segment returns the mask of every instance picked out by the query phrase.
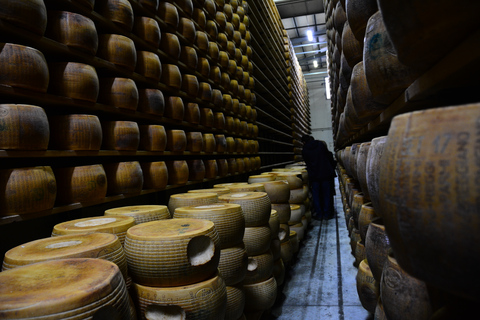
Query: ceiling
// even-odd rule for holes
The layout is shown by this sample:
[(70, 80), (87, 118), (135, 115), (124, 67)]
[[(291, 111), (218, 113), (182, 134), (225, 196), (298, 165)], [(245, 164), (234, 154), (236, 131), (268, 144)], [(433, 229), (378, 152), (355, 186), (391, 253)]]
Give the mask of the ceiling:
[[(325, 16), (322, 0), (274, 0), (282, 20), (284, 26), (287, 31), (295, 51), (298, 61), (302, 68), (306, 81), (326, 77), (326, 51), (327, 47), (326, 38)], [(306, 33), (309, 29), (312, 33), (313, 39), (309, 40)], [(317, 67), (314, 66), (314, 61), (317, 61)]]

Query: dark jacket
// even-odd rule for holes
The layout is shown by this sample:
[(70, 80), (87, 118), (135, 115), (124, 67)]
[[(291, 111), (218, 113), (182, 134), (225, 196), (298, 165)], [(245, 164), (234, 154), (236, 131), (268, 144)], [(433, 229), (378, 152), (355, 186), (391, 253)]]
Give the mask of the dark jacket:
[(323, 142), (318, 140), (312, 140), (305, 143), (302, 151), (302, 155), (307, 167), (308, 176), (310, 181), (314, 181), (330, 179), (336, 176), (335, 171), (336, 162), (335, 161), (332, 154)]

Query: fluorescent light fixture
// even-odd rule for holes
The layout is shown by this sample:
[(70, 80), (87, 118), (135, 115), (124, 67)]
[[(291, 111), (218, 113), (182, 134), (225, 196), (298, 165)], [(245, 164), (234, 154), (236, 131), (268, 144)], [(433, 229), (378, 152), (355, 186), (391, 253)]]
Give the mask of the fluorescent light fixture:
[(313, 62), (314, 68), (317, 68), (318, 67), (318, 63), (317, 60), (314, 60)]
[(311, 30), (307, 30), (307, 33), (308, 41), (312, 42), (313, 40), (313, 35)]

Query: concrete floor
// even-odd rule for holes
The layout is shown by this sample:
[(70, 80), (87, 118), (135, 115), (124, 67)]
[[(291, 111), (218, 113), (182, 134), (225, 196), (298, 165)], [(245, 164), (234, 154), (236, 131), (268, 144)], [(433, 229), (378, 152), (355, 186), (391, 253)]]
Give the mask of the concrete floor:
[(282, 292), (278, 294), (276, 303), (270, 311), (263, 314), (262, 319), (269, 320), (276, 319), (280, 320), (305, 319), (360, 320), (372, 320), (374, 316), (364, 309), (359, 300), (356, 288), (356, 279), (357, 269), (353, 266), (354, 258), (351, 253), (350, 240), (345, 222), (342, 203), (338, 186), (338, 181), (336, 181), (336, 189), (335, 204), (337, 215), (334, 219), (321, 221), (312, 220), (309, 230), (302, 243), (295, 262), (287, 272)]

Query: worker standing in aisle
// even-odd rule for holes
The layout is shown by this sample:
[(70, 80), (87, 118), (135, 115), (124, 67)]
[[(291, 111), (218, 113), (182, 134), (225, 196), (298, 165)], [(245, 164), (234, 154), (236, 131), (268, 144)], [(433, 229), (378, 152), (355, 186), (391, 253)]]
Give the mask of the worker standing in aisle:
[(335, 170), (336, 164), (332, 154), (328, 149), (325, 141), (315, 140), (312, 136), (306, 135), (302, 137), (303, 147), (302, 153), (303, 159), (306, 165), (312, 194), (314, 210), (313, 218), (319, 220), (334, 218), (334, 204), (333, 200), (334, 194), (334, 178), (336, 177)]

